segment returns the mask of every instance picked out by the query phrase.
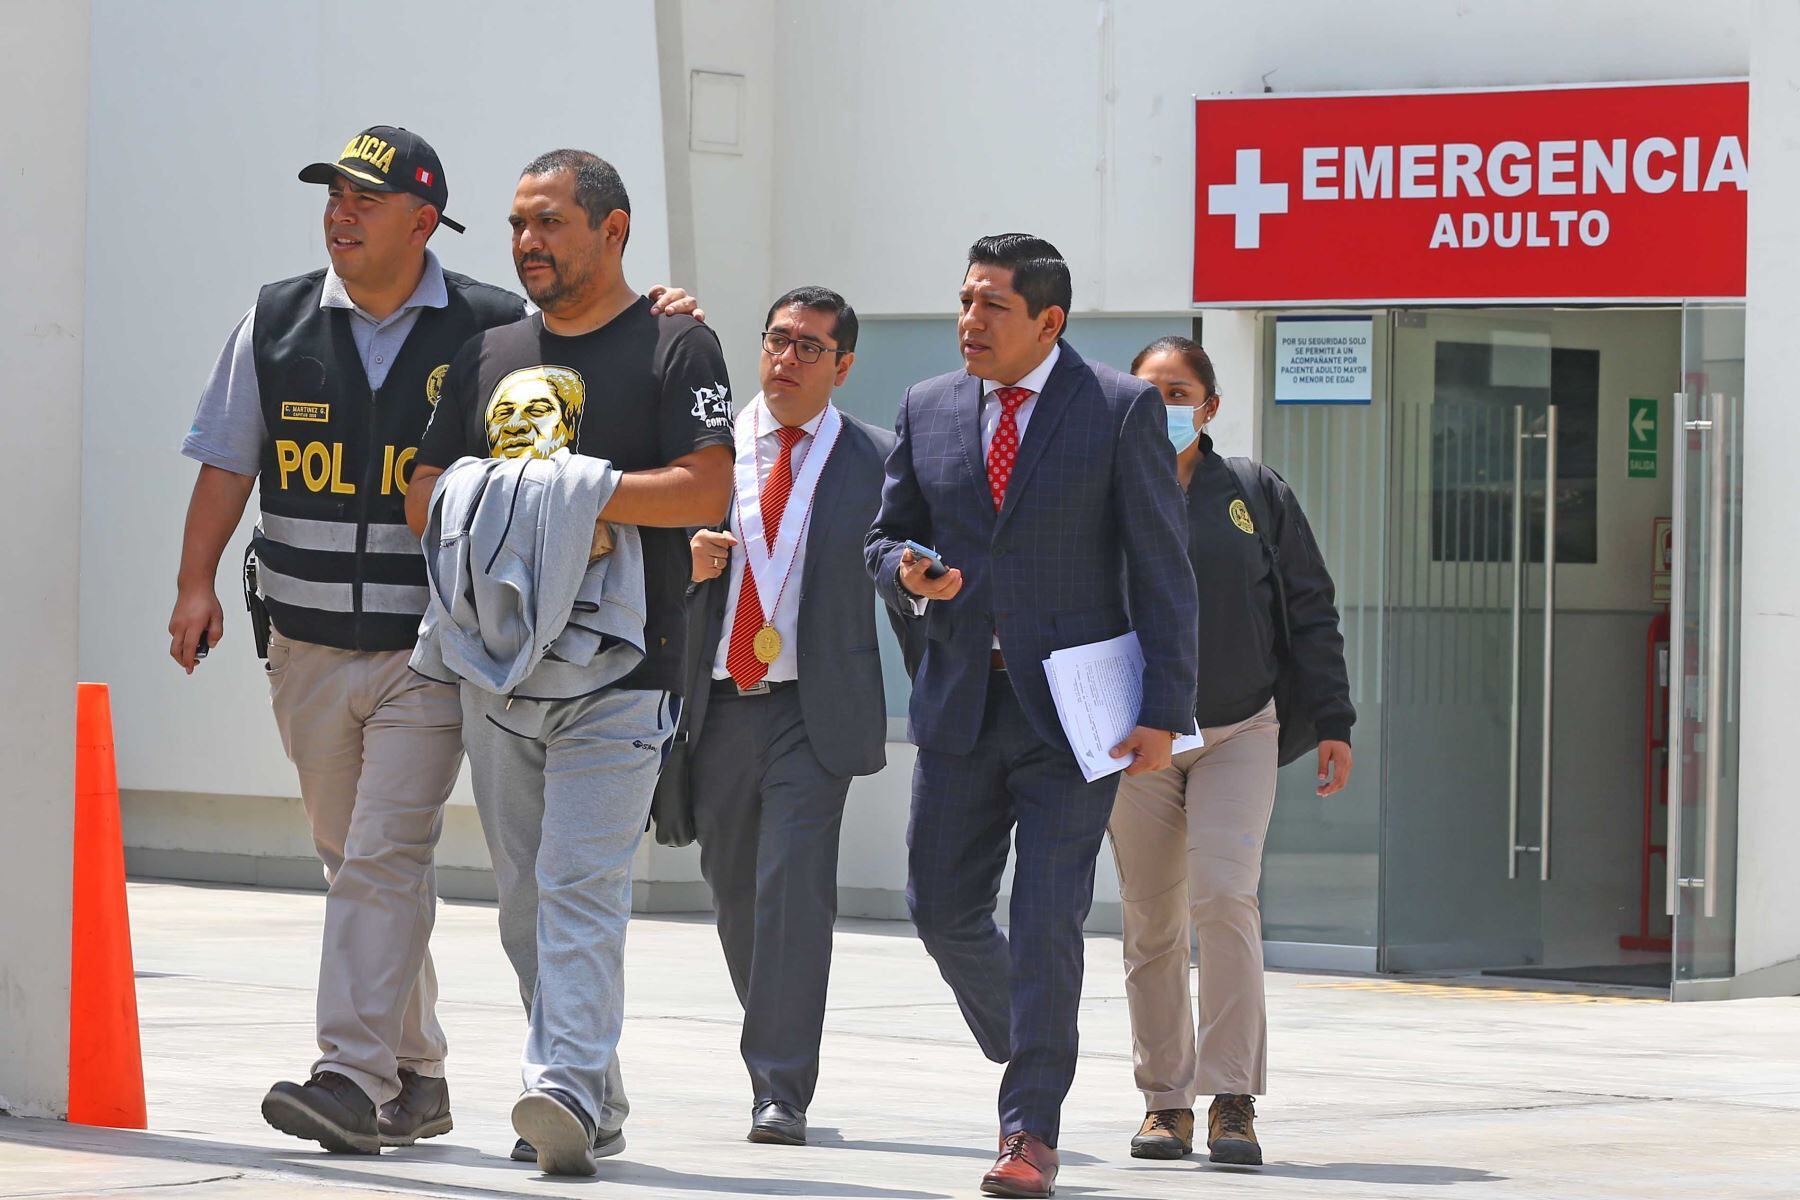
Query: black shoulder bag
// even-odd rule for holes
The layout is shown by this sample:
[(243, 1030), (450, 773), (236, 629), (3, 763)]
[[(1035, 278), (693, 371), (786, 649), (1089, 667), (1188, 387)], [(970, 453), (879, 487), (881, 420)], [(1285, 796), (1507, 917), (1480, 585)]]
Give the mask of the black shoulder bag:
[(1225, 458), (1240, 498), (1249, 512), (1274, 581), (1277, 672), (1273, 697), (1279, 723), (1278, 764), (1284, 767), (1318, 747), (1318, 731), (1302, 697), (1300, 674), (1292, 648), (1287, 596), (1278, 548), (1269, 535), (1274, 525), (1260, 465), (1247, 457)]

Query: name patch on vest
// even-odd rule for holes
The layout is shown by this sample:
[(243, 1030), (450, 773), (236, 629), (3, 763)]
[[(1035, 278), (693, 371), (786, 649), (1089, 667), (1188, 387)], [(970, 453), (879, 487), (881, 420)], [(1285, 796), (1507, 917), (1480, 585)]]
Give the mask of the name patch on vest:
[(329, 423), (329, 404), (312, 402), (281, 402), (280, 415), (283, 420), (303, 421), (321, 423)]

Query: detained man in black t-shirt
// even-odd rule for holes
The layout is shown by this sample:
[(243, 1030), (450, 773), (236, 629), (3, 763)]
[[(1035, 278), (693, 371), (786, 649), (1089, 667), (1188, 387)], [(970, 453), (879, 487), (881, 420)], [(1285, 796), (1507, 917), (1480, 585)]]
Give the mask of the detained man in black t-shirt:
[(492, 720), (464, 688), (464, 738), (475, 796), (496, 871), (503, 945), (518, 975), (531, 1020), (522, 1065), (525, 1091), (513, 1108), (517, 1159), (536, 1159), (547, 1174), (594, 1174), (596, 1158), (620, 1151), (627, 1105), (615, 1057), (622, 1020), (623, 939), (630, 910), (631, 861), (644, 828), (665, 743), (674, 729), (683, 658), (685, 588), (691, 565), (685, 528), (720, 522), (731, 496), (733, 455), (727, 375), (717, 336), (690, 316), (661, 316), (625, 282), (621, 263), (631, 221), (627, 194), (615, 168), (586, 151), (557, 150), (530, 162), (520, 179), (511, 214), (514, 259), (524, 288), (542, 312), (473, 337), (454, 359), (419, 450), (406, 512), (412, 529), (423, 533), (436, 476), (460, 457), (550, 456), (564, 449), (606, 459), (624, 473), (600, 515), (595, 537), (607, 523), (639, 526), (644, 554), (646, 620), (644, 662), (615, 686), (573, 700), (523, 701)]

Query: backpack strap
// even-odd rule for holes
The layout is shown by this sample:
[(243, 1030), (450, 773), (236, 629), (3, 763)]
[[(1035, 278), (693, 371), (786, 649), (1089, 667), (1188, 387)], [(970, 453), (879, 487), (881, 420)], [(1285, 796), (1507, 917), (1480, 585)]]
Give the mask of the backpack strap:
[(1261, 465), (1248, 457), (1227, 457), (1224, 461), (1233, 478), (1237, 492), (1249, 511), (1255, 532), (1272, 566), (1280, 657), (1287, 658), (1292, 645), (1286, 592), (1279, 549), (1270, 535), (1274, 527)]

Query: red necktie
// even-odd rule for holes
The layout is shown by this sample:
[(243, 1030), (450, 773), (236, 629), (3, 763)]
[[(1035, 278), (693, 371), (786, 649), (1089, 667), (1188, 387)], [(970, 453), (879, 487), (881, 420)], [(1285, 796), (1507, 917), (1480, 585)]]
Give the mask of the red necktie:
[(986, 467), (994, 507), (997, 512), (1002, 508), (1011, 474), (1016, 462), (1020, 441), (1017, 419), (1018, 410), (1034, 393), (1029, 389), (1015, 386), (996, 388), (993, 394), (1002, 403), (1002, 413), (988, 452)]
[[(727, 671), (740, 688), (748, 688), (763, 680), (770, 666), (756, 658), (753, 644), (756, 635), (765, 625), (765, 617), (746, 545), (743, 549), (742, 581), (727, 654)], [(801, 428), (782, 426), (777, 431), (781, 447), (776, 463), (760, 492), (760, 508), (765, 546), (772, 549), (778, 539), (781, 520), (793, 486), (792, 451), (805, 432)]]

